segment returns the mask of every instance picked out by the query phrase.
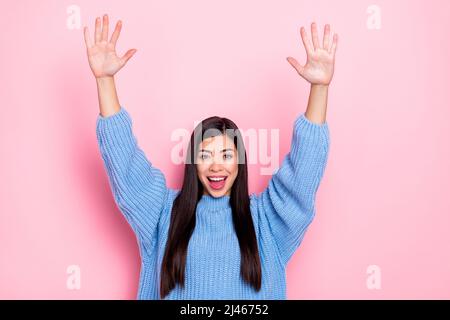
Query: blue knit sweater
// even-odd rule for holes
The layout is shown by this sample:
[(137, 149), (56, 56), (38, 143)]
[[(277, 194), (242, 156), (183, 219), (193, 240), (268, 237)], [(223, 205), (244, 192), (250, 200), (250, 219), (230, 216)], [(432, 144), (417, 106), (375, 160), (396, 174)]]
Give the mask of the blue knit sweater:
[[(190, 239), (186, 261), (185, 287), (176, 286), (164, 299), (286, 299), (286, 283), (285, 270), (287, 263), (300, 244), (315, 214), (315, 197), (326, 166), (329, 147), (329, 131), (327, 122), (319, 125), (308, 120), (303, 113), (294, 120), (291, 149), (283, 160), (279, 169), (271, 178), (266, 189), (259, 194), (250, 194), (251, 212), (256, 234), (262, 269), (262, 287), (258, 292), (241, 279), (240, 272), (240, 249), (233, 225), (229, 196), (215, 198), (209, 195), (203, 195), (197, 206), (195, 229)], [(169, 227), (172, 204), (179, 190), (168, 188), (163, 173), (151, 163), (137, 143), (133, 130), (130, 114), (123, 107), (115, 114), (105, 117), (98, 114), (96, 128), (98, 143), (115, 202), (135, 233), (141, 257), (141, 267), (137, 299), (159, 299), (160, 273)]]

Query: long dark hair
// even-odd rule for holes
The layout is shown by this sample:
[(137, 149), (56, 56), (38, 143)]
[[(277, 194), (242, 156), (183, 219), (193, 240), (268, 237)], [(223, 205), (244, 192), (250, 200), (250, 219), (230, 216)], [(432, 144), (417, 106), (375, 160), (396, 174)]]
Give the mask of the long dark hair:
[(248, 181), (247, 158), (242, 137), (236, 124), (227, 118), (214, 116), (204, 120), (196, 126), (191, 136), (187, 152), (183, 184), (180, 192), (175, 199), (173, 204), (167, 242), (161, 268), (160, 296), (162, 300), (179, 283), (184, 289), (185, 267), (188, 244), (196, 224), (196, 212), (197, 204), (204, 193), (204, 188), (198, 177), (195, 158), (201, 141), (209, 137), (226, 134), (232, 139), (238, 152), (238, 173), (231, 189), (230, 196), (230, 203), (234, 228), (238, 239), (241, 255), (241, 264), (240, 269), (242, 279), (259, 291), (261, 287), (261, 279), (262, 275), (257, 243), (250, 207), (250, 200), (248, 190)]

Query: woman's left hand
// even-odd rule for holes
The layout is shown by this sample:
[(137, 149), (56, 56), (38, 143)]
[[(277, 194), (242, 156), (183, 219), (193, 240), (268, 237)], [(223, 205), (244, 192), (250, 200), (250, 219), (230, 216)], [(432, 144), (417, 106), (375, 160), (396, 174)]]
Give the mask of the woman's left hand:
[(314, 85), (323, 85), (328, 86), (332, 79), (334, 71), (335, 54), (338, 40), (338, 35), (334, 34), (333, 40), (330, 46), (330, 24), (325, 25), (323, 44), (320, 43), (318, 37), (317, 26), (314, 21), (311, 25), (311, 30), (313, 43), (313, 47), (306, 33), (304, 27), (301, 27), (300, 33), (307, 53), (307, 61), (305, 66), (301, 66), (297, 60), (291, 57), (287, 57), (287, 61), (295, 68), (299, 75), (309, 82)]

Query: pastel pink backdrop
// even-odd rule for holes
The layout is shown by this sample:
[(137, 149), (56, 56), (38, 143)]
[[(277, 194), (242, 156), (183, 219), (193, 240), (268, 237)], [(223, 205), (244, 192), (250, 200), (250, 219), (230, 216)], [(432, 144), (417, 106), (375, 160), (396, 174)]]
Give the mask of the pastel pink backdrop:
[[(136, 238), (114, 203), (96, 141), (95, 128), (98, 106), (95, 82), (87, 62), (82, 27), (88, 25), (92, 33), (95, 17), (108, 12), (112, 25), (122, 18), (123, 28), (118, 44), (119, 55), (131, 48), (138, 48), (137, 52), (116, 78), (120, 102), (131, 113), (138, 142), (151, 161), (165, 173), (169, 187), (180, 188), (183, 168), (171, 162), (170, 153), (176, 143), (170, 140), (171, 133), (178, 128), (192, 130), (194, 121), (216, 114), (231, 118), (243, 129), (280, 129), (279, 162), (289, 150), (294, 118), (306, 110), (310, 85), (285, 61), (291, 55), (304, 64), (306, 56), (298, 29), (304, 25), (310, 34), (310, 22), (317, 21), (321, 35), (326, 22), (339, 36), (335, 74), (330, 88), (327, 118), (332, 136), (328, 165), (316, 198), (317, 216), (287, 268), (288, 299), (450, 299), (450, 166), (450, 118), (448, 78), (450, 67), (449, 21), (450, 2), (446, 0), (422, 1), (415, 0), (375, 1), (381, 9), (381, 30), (369, 30), (366, 24), (369, 15), (366, 11), (373, 1), (236, 1), (23, 1), (2, 3), (1, 20), (0, 78), (2, 105), (0, 132), (0, 299), (135, 299), (140, 266)], [(251, 164), (250, 168), (250, 192), (261, 192), (271, 176), (260, 175), (261, 164)], [(81, 267), (81, 290), (69, 290), (66, 286), (70, 264)], [(381, 289), (367, 288), (367, 267), (375, 264), (381, 269)], [(81, 7), (81, 27), (72, 31), (66, 24), (70, 4)]]

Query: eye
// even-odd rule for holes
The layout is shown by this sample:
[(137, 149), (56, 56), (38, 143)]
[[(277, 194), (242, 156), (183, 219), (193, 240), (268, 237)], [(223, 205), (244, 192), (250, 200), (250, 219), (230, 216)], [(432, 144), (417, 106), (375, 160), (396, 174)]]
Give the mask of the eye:
[(199, 157), (203, 160), (209, 157), (208, 156), (207, 154), (206, 154), (201, 154)]
[(233, 155), (231, 154), (225, 154), (224, 157), (226, 159), (232, 159), (233, 157)]

